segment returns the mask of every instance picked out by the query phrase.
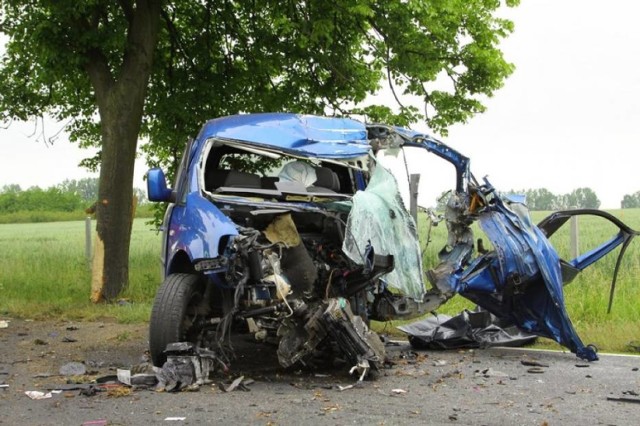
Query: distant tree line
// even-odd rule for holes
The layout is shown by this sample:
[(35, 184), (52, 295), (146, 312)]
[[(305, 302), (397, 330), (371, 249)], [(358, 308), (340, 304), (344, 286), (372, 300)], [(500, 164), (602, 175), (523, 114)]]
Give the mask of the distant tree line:
[(598, 209), (601, 203), (598, 197), (592, 189), (587, 187), (574, 189), (571, 193), (565, 194), (557, 195), (544, 188), (521, 190), (511, 190), (506, 193), (511, 194), (521, 194), (526, 196), (526, 203), (530, 210), (535, 211), (560, 210), (573, 208), (590, 209)]
[(625, 194), (621, 202), (621, 208), (640, 208), (640, 191), (638, 191), (632, 194)]
[[(79, 180), (66, 180), (61, 183), (46, 189), (34, 186), (24, 190), (18, 184), (9, 184), (0, 188), (0, 214), (30, 211), (42, 211), (69, 212), (83, 210), (91, 206), (98, 198), (98, 178), (84, 178)], [(141, 203), (147, 199), (143, 190), (135, 188), (134, 193)]]
[[(511, 190), (505, 192), (506, 195), (525, 195), (528, 208), (533, 211), (539, 211), (560, 210), (574, 208), (581, 208), (598, 209), (601, 203), (594, 191), (589, 188), (580, 188), (573, 190), (570, 194), (557, 195), (544, 188), (533, 189)], [(437, 210), (444, 210), (448, 197), (448, 191), (442, 193), (437, 200)], [(637, 199), (640, 201), (640, 194)]]

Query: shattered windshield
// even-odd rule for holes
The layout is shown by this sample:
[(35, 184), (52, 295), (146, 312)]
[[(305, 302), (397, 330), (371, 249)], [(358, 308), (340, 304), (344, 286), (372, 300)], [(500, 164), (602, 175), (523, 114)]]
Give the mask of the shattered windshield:
[(383, 278), (389, 286), (418, 301), (423, 297), (425, 288), (422, 278), (422, 265), (416, 225), (404, 206), (394, 176), (379, 163), (375, 168), (366, 190), (357, 192), (352, 199), (353, 205), (347, 223), (347, 233), (343, 245), (343, 250), (355, 263), (362, 263), (362, 258), (366, 244), (370, 244), (377, 254), (394, 255), (394, 269)]

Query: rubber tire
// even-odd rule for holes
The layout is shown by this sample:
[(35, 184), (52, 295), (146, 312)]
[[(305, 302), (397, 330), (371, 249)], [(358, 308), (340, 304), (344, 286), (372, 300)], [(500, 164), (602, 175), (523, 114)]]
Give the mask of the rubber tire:
[(149, 330), (149, 342), (151, 358), (154, 365), (160, 368), (167, 361), (164, 352), (168, 344), (177, 342), (190, 341), (188, 335), (189, 329), (185, 327), (185, 318), (191, 303), (196, 296), (198, 302), (202, 300), (202, 281), (200, 276), (195, 274), (178, 273), (167, 276), (156, 295), (151, 314)]

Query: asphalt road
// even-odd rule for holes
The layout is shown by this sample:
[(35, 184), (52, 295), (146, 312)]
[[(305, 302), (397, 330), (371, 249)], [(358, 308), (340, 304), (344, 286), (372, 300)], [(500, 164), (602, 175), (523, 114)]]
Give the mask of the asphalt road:
[[(0, 389), (0, 425), (81, 425), (86, 422), (104, 420), (110, 425), (178, 424), (325, 425), (367, 424), (376, 425), (453, 424), (462, 425), (640, 425), (640, 404), (632, 401), (640, 401), (640, 356), (601, 356), (601, 361), (585, 364), (569, 353), (505, 349), (415, 352), (406, 344), (389, 348), (395, 364), (378, 379), (344, 390), (339, 388), (355, 384), (355, 379), (347, 374), (348, 366), (321, 372), (285, 372), (275, 364), (273, 356), (262, 348), (243, 351), (229, 376), (218, 375), (212, 385), (205, 385), (196, 392), (162, 393), (149, 390), (137, 390), (123, 396), (100, 392), (93, 396), (85, 396), (76, 391), (66, 391), (42, 400), (32, 400), (24, 394), (24, 390), (44, 390), (51, 378), (33, 378), (33, 372), (24, 368), (25, 363), (3, 359), (0, 363), (0, 382), (10, 385)], [(224, 392), (219, 386), (241, 375), (254, 380), (245, 391)], [(114, 352), (102, 355), (116, 359), (122, 354)], [(147, 342), (132, 342), (142, 350)], [(627, 398), (629, 401), (615, 401), (608, 398)]]

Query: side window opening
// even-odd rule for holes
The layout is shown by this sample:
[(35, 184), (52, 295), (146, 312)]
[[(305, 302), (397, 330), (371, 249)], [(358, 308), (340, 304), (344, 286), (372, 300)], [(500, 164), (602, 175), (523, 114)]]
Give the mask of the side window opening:
[(410, 192), (409, 187), (410, 175), (415, 174), (420, 175), (418, 189), (418, 205), (423, 208), (441, 209), (442, 195), (455, 189), (456, 181), (456, 171), (453, 165), (423, 148), (407, 146), (402, 148), (394, 148), (378, 151), (377, 160), (395, 176), (405, 207), (409, 209)]

